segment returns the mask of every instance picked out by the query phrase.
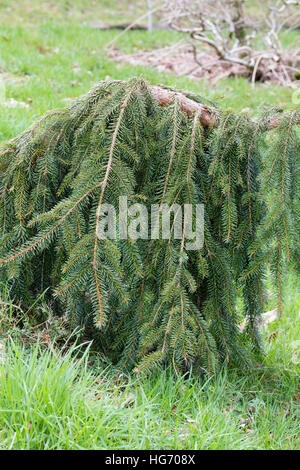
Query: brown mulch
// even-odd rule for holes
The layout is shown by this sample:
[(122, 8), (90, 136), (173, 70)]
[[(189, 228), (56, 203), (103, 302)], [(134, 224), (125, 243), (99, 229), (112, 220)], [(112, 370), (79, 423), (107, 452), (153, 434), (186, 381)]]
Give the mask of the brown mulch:
[[(124, 54), (114, 45), (109, 52), (109, 57), (119, 62), (124, 62), (133, 65), (142, 65), (155, 67), (160, 72), (170, 72), (180, 76), (185, 76), (195, 79), (203, 78), (208, 80), (212, 84), (223, 78), (240, 76), (252, 79), (251, 73), (243, 66), (222, 61), (209, 50), (197, 51), (197, 58), (198, 64), (195, 60), (195, 49), (191, 46), (182, 41), (174, 45), (160, 49), (149, 51), (141, 51), (131, 54)], [(297, 75), (291, 65), (291, 60), (300, 67), (300, 51), (296, 51), (285, 60), (285, 65), (283, 66), (271, 60), (262, 60), (259, 65), (264, 74), (257, 74), (256, 80), (292, 86), (300, 82), (296, 79)]]

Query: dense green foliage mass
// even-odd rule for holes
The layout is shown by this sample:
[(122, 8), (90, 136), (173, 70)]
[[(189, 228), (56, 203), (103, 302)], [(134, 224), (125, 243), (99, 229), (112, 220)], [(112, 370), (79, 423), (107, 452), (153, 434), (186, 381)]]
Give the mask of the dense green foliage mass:
[[(0, 156), (0, 281), (8, 282), (16, 301), (30, 305), (42, 291), (60, 313), (67, 313), (71, 328), (82, 327), (107, 357), (122, 367), (134, 367), (137, 372), (148, 372), (169, 362), (180, 372), (192, 368), (213, 374), (225, 361), (243, 366), (251, 364), (252, 352), (259, 350), (258, 319), (264, 304), (263, 276), (266, 265), (270, 265), (278, 289), (279, 309), (281, 309), (281, 281), (285, 263), (289, 258), (299, 259), (299, 163), (300, 143), (296, 124), (300, 112), (279, 113), (276, 109), (254, 122), (245, 115), (236, 115), (218, 110), (219, 126), (202, 128), (198, 113), (188, 117), (181, 109), (178, 96), (170, 106), (160, 106), (147, 83), (137, 78), (126, 82), (103, 82), (68, 109), (50, 113), (5, 146)], [(99, 220), (98, 206), (108, 202), (117, 208), (122, 194), (132, 203), (141, 202), (149, 207), (153, 204), (205, 204), (204, 247), (200, 250), (185, 250), (185, 240), (143, 240), (98, 238)], [(279, 126), (269, 132), (270, 117), (279, 116)], [(241, 332), (238, 326), (243, 315), (247, 318), (247, 327)], [(243, 312), (237, 312), (237, 297), (242, 297)], [(200, 96), (191, 96), (194, 101), (207, 103)]]

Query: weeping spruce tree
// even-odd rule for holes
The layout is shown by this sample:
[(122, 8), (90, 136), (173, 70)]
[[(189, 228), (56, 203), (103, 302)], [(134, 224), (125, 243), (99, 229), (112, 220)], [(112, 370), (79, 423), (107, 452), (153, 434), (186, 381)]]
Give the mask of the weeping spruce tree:
[[(43, 291), (57, 313), (67, 315), (71, 330), (80, 327), (109, 359), (121, 367), (135, 367), (136, 372), (148, 373), (169, 363), (180, 373), (190, 369), (214, 374), (224, 362), (245, 367), (251, 365), (254, 353), (261, 350), (257, 322), (264, 306), (264, 272), (269, 265), (278, 293), (278, 307), (281, 312), (282, 277), (286, 263), (292, 259), (299, 260), (299, 169), (300, 143), (297, 126), (300, 122), (300, 111), (271, 110), (255, 121), (246, 116), (222, 111), (200, 96), (184, 94), (164, 87), (152, 86), (140, 79), (103, 82), (67, 109), (49, 113), (20, 135), (6, 144), (0, 155), (0, 281), (8, 283), (16, 302), (29, 307)], [(122, 239), (117, 232), (116, 239), (98, 239), (100, 217), (97, 208), (106, 202), (118, 208), (119, 196), (127, 196), (129, 203), (141, 202), (149, 208), (153, 204), (205, 204), (204, 244), (202, 249), (186, 250), (184, 235), (181, 240)], [(238, 325), (243, 315), (247, 320), (247, 327), (241, 332)], [(237, 297), (242, 310), (237, 309)]]

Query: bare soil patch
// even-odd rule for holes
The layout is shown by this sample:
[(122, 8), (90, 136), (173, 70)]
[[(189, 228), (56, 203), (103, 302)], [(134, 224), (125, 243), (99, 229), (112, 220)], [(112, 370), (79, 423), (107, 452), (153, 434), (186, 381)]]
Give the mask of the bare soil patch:
[(221, 60), (210, 51), (204, 50), (198, 51), (191, 45), (187, 45), (185, 41), (171, 46), (149, 51), (140, 51), (133, 54), (124, 54), (114, 45), (109, 52), (109, 57), (119, 62), (124, 62), (133, 65), (142, 65), (155, 67), (160, 72), (170, 72), (180, 76), (187, 76), (194, 79), (203, 78), (214, 84), (219, 80), (223, 78), (240, 76), (245, 77), (251, 80), (268, 82), (291, 86), (300, 86), (300, 75), (294, 67), (289, 64), (297, 62), (300, 68), (300, 50), (294, 52), (289, 54), (284, 61), (284, 64), (279, 64), (271, 60), (262, 60), (259, 65), (259, 69), (263, 69), (263, 79), (258, 72), (254, 76), (246, 67), (238, 64), (234, 64)]

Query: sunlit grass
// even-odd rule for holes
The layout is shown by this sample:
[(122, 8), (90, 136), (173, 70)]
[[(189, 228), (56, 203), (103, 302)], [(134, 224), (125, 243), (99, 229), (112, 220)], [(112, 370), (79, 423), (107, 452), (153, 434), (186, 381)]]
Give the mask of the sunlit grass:
[(266, 362), (244, 376), (237, 370), (225, 369), (216, 377), (207, 378), (190, 375), (181, 378), (175, 377), (169, 369), (145, 378), (123, 374), (106, 364), (102, 356), (95, 352), (86, 344), (76, 346), (75, 335), (67, 341), (67, 336), (58, 338), (61, 326), (51, 320), (47, 330), (37, 328), (27, 312), (20, 312), (19, 316), (7, 289), (2, 286), (0, 301), (0, 439), (2, 448), (27, 449), (196, 449), (295, 449), (299, 447), (300, 396), (299, 391), (299, 320), (300, 299), (299, 280), (292, 271), (286, 282), (286, 293), (283, 316), (268, 327), (263, 333), (266, 352)]
[[(120, 31), (102, 31), (75, 22), (63, 23), (50, 21), (31, 26), (0, 23), (0, 77), (4, 80), (7, 100), (11, 98), (22, 103), (13, 108), (1, 104), (0, 141), (10, 138), (21, 132), (35, 119), (50, 109), (67, 106), (70, 100), (88, 92), (90, 88), (98, 82), (107, 78), (114, 79), (127, 79), (133, 76), (140, 76), (154, 83), (160, 83), (198, 93), (216, 101), (221, 107), (239, 111), (245, 110), (255, 115), (263, 106), (280, 106), (286, 108), (294, 107), (292, 100), (293, 92), (291, 88), (259, 84), (253, 89), (251, 83), (243, 78), (230, 78), (220, 81), (215, 85), (211, 85), (204, 80), (195, 80), (184, 77), (178, 77), (173, 74), (159, 73), (156, 69), (143, 66), (135, 66), (110, 60), (105, 47)], [(127, 54), (135, 50), (156, 48), (175, 43), (183, 36), (171, 31), (154, 31), (151, 35), (144, 31), (130, 31), (116, 41), (115, 45)]]

